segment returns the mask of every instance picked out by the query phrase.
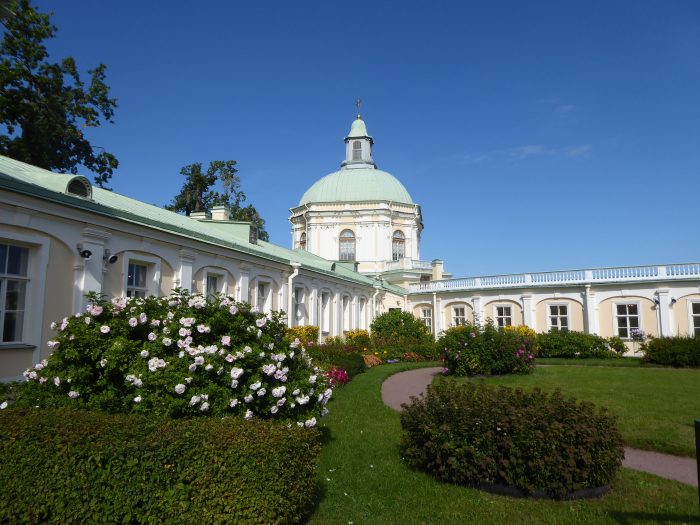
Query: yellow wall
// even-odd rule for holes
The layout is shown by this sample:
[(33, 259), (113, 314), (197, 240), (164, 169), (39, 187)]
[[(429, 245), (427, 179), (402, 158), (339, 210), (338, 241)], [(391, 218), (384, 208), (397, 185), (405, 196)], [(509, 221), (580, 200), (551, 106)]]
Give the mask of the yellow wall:
[(680, 297), (676, 297), (677, 301), (672, 307), (673, 315), (673, 326), (675, 329), (677, 335), (693, 335), (690, 333), (691, 329), (689, 325), (689, 301), (700, 301), (700, 294), (692, 294)]
[(536, 308), (536, 324), (538, 332), (544, 332), (548, 331), (548, 315), (549, 311), (548, 304), (563, 304), (567, 306), (569, 326), (569, 330), (583, 332), (584, 330), (584, 318), (583, 307), (581, 303), (570, 299), (556, 298), (552, 297), (543, 300), (537, 303)]
[(511, 306), (511, 320), (513, 326), (518, 326), (523, 324), (523, 318), (521, 305), (515, 301), (505, 300), (494, 300), (485, 304), (483, 310), (485, 318), (483, 321), (490, 319), (493, 321), (494, 325), (496, 325), (496, 311), (495, 306)]
[(598, 306), (598, 334), (604, 337), (616, 336), (618, 335), (615, 331), (615, 324), (614, 317), (616, 313), (614, 306), (617, 303), (626, 303), (624, 302), (637, 303), (640, 305), (640, 313), (641, 319), (640, 328), (648, 335), (658, 336), (657, 312), (654, 308), (655, 304), (650, 299), (634, 296), (628, 296), (624, 297), (612, 297), (601, 302)]
[(443, 303), (442, 308), (442, 326), (444, 330), (453, 326), (452, 322), (453, 310), (454, 307), (461, 307), (465, 308), (465, 315), (467, 323), (473, 323), (473, 309), (471, 305), (465, 302), (461, 301), (453, 302)]

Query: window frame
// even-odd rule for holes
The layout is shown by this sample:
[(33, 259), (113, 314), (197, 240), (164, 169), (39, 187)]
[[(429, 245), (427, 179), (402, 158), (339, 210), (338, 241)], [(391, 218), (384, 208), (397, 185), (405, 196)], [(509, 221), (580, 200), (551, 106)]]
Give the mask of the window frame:
[[(699, 305), (700, 309), (700, 299), (688, 299), (687, 303), (688, 319), (688, 336), (700, 337), (700, 313), (696, 314), (693, 313), (693, 305)], [(694, 322), (697, 321), (697, 324)]]
[(211, 267), (212, 268), (204, 268), (202, 279), (202, 294), (207, 297), (210, 295), (208, 283), (209, 277), (217, 278), (217, 294), (226, 294), (228, 290), (228, 272), (223, 269)]
[[(397, 261), (406, 257), (405, 252), (406, 254), (406, 237), (405, 233), (401, 230), (398, 229), (393, 232), (392, 237), (392, 261)], [(398, 233), (401, 236), (397, 236)], [(400, 250), (398, 249), (400, 246)]]
[[(567, 332), (571, 330), (570, 325), (569, 304), (564, 302), (550, 302), (545, 305), (546, 309), (545, 316), (546, 314), (547, 331), (558, 331)], [(565, 308), (567, 312), (563, 315), (559, 314), (553, 315), (550, 307)], [(552, 318), (555, 317), (559, 320), (563, 318), (566, 319), (566, 325), (563, 330), (559, 322), (558, 322), (556, 326), (552, 323)]]
[[(462, 326), (466, 324), (467, 317), (466, 313), (467, 309), (465, 305), (454, 305), (451, 307), (452, 315), (452, 326)], [(458, 315), (457, 310), (462, 310), (462, 315)]]
[[(357, 244), (357, 240), (354, 231), (348, 228), (344, 228), (340, 233), (339, 238), (339, 261), (356, 261)], [(352, 248), (352, 253), (344, 256), (343, 244), (350, 245), (351, 242)], [(345, 232), (349, 232), (352, 236), (344, 236)]]
[[(634, 327), (642, 330), (643, 323), (641, 303), (638, 299), (633, 301), (614, 301), (612, 306), (613, 320), (615, 332), (614, 335), (626, 341), (632, 341), (631, 331)], [(637, 319), (637, 327), (628, 326), (626, 327), (627, 333), (627, 337), (620, 336), (620, 329), (619, 318), (622, 317), (629, 319), (635, 316)], [(637, 314), (633, 315), (626, 314), (622, 316), (618, 314), (618, 306), (632, 306), (636, 306)]]
[(127, 297), (128, 287), (129, 264), (138, 264), (146, 267), (146, 297), (152, 296), (159, 297), (160, 293), (161, 267), (161, 262), (160, 258), (127, 251), (123, 253), (122, 262), (122, 284), (121, 297)]
[(354, 161), (361, 161), (362, 159), (362, 141), (358, 140), (354, 140), (352, 144), (351, 152), (351, 160)]
[[(494, 319), (496, 322), (496, 327), (502, 330), (506, 326), (514, 326), (513, 319), (513, 305), (509, 304), (496, 304), (493, 306), (494, 310)], [(499, 308), (508, 308), (508, 315), (499, 315)], [(507, 319), (507, 323), (501, 324), (502, 318), (503, 320)]]
[(428, 333), (431, 334), (433, 333), (433, 316), (432, 307), (426, 306), (420, 306), (420, 315), (419, 319), (422, 321), (425, 326)]
[(305, 251), (307, 250), (307, 237), (306, 232), (302, 232), (300, 235), (299, 239), (298, 248)]
[(293, 291), (293, 326), (304, 326), (306, 317), (305, 313), (306, 307), (306, 288), (303, 286), (294, 286)]
[[(30, 280), (29, 273), (29, 268), (30, 248), (21, 244), (13, 243), (6, 243), (0, 241), (0, 245), (7, 247), (4, 258), (0, 262), (0, 343), (12, 345), (13, 344), (21, 344), (24, 338), (24, 333), (25, 323), (24, 319), (27, 312), (27, 293)], [(4, 271), (10, 259), (10, 248), (16, 248), (22, 251), (22, 256), (24, 259), (24, 267), (22, 273), (7, 273)], [(21, 291), (17, 293), (18, 299), (16, 308), (12, 310), (7, 309), (8, 289), (9, 282), (19, 283), (19, 287)], [(5, 324), (7, 313), (14, 313), (16, 316), (13, 329), (15, 333), (19, 333), (19, 337), (14, 339), (5, 341)]]

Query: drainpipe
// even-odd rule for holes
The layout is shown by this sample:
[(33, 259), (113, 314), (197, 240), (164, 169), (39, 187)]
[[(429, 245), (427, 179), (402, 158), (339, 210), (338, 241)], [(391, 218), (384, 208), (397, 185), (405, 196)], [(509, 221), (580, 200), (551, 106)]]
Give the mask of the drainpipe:
[(380, 292), (380, 288), (379, 286), (375, 286), (375, 293), (373, 294), (372, 301), (372, 321), (376, 318), (377, 314), (376, 315), (377, 308), (376, 299)]
[[(299, 275), (299, 269), (301, 266), (301, 264), (297, 262), (292, 262), (291, 265), (293, 269), (292, 274), (288, 278), (288, 314), (287, 321), (288, 327), (293, 327), (293, 317), (296, 314), (292, 311), (293, 309), (293, 301), (294, 297), (293, 282), (294, 278)], [(308, 243), (308, 237), (307, 240)]]

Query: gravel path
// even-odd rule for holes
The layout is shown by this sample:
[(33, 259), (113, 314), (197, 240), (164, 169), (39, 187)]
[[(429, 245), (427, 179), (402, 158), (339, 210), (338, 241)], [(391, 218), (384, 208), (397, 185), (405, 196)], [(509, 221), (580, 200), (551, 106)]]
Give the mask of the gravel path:
[[(623, 466), (632, 469), (651, 473), (665, 478), (674, 480), (697, 487), (698, 483), (697, 464), (695, 458), (673, 456), (666, 454), (635, 449), (626, 447)], [(410, 402), (410, 397), (416, 397), (425, 392), (427, 387), (432, 381), (435, 376), (441, 373), (442, 367), (416, 369), (395, 374), (382, 383), (382, 397), (385, 404), (397, 410), (401, 410), (401, 404)]]

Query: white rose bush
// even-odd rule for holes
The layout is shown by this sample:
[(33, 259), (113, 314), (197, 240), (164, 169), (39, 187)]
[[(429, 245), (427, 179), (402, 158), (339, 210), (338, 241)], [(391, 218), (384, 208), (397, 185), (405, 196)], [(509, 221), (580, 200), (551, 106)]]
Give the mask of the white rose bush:
[(87, 310), (53, 324), (56, 334), (48, 344), (52, 351), (50, 357), (25, 372), (26, 382), (16, 399), (17, 405), (50, 407), (71, 406), (120, 413), (128, 413), (176, 418), (211, 416), (277, 420), (286, 424), (307, 428), (315, 426), (319, 418), (327, 412), (326, 405), (333, 393), (324, 375), (313, 363), (298, 341), (291, 344), (284, 343), (285, 326), (279, 313), (263, 314), (226, 296), (206, 297), (178, 290), (172, 296), (160, 298), (119, 298), (108, 301), (92, 294)]

